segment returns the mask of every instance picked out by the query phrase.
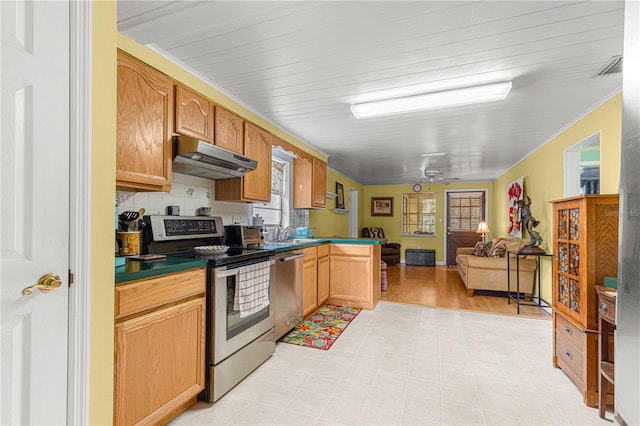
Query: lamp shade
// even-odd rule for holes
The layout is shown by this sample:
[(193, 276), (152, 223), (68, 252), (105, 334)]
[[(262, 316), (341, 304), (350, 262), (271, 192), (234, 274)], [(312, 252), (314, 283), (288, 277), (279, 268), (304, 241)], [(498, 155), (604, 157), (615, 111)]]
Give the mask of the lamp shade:
[(490, 231), (485, 221), (480, 221), (477, 228), (476, 233), (483, 234), (483, 235), (490, 232)]

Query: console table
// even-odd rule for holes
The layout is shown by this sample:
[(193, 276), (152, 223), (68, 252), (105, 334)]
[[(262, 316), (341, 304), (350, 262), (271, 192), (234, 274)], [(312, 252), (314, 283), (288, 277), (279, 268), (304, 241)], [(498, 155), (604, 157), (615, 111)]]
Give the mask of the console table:
[[(541, 291), (541, 263), (540, 261), (541, 257), (551, 257), (554, 255), (542, 252), (540, 253), (522, 253), (515, 251), (507, 251), (507, 274), (508, 278), (507, 295), (508, 303), (510, 304), (512, 300), (517, 304), (517, 314), (520, 314), (520, 306), (535, 306), (541, 308), (550, 308), (549, 304), (547, 303), (542, 304)], [(520, 301), (520, 258), (528, 256), (536, 257), (536, 267), (538, 290), (538, 303), (525, 303)], [(509, 255), (513, 255), (516, 261), (516, 287), (515, 298), (512, 294), (511, 289), (511, 270), (510, 266), (511, 256)]]

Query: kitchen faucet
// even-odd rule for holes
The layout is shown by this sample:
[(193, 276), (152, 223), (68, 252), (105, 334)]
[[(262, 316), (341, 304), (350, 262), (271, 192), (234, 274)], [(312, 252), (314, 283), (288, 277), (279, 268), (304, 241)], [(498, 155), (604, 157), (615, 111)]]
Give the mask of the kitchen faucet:
[(283, 241), (287, 239), (290, 226), (278, 226), (276, 238), (277, 241)]

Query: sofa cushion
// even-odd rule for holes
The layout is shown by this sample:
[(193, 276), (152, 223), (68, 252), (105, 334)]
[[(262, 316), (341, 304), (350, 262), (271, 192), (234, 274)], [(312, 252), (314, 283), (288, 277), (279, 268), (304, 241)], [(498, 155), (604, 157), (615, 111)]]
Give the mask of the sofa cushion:
[(495, 238), (492, 239), (490, 248), (488, 249), (488, 253), (492, 253), (497, 247), (502, 246), (505, 248), (505, 252), (509, 251), (516, 252), (520, 250), (527, 242), (522, 240), (510, 238)]
[(498, 258), (505, 257), (506, 251), (506, 246), (503, 244), (499, 244), (497, 245), (490, 250), (492, 251), (488, 253), (488, 257), (496, 257)]
[(478, 242), (475, 246), (472, 253), (475, 256), (483, 257), (487, 257), (488, 253), (487, 249), (489, 248), (490, 243), (486, 244), (482, 242)]

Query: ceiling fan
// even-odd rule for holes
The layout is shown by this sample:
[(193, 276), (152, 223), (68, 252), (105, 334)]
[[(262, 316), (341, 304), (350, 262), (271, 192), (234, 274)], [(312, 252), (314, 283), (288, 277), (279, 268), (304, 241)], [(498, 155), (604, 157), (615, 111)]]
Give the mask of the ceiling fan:
[(448, 183), (460, 180), (459, 178), (445, 178), (440, 170), (436, 169), (431, 169), (425, 168), (424, 173), (428, 183)]

